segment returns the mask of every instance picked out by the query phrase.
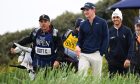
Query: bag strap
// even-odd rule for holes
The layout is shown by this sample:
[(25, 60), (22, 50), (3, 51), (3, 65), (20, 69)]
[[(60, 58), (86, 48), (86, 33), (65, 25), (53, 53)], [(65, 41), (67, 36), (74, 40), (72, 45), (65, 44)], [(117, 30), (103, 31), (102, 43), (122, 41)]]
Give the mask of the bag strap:
[(64, 37), (68, 38), (69, 34), (70, 35), (72, 31), (71, 29), (68, 29), (66, 33), (65, 32)]

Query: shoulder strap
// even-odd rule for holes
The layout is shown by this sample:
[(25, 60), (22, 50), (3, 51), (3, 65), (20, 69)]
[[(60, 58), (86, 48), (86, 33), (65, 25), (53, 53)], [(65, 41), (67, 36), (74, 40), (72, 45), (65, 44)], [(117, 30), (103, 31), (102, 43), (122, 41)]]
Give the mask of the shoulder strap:
[(53, 36), (57, 36), (58, 34), (58, 29), (55, 29), (54, 27), (53, 32)]
[(35, 28), (32, 32), (33, 37), (36, 37), (39, 30), (39, 28)]
[[(35, 28), (32, 32), (32, 33), (34, 40), (39, 33), (40, 28), (39, 30), (39, 28)], [(58, 30), (54, 28), (52, 34), (55, 38), (58, 34)]]
[(68, 29), (66, 33), (65, 32), (64, 37), (66, 37), (66, 38), (71, 34), (72, 30), (70, 29)]

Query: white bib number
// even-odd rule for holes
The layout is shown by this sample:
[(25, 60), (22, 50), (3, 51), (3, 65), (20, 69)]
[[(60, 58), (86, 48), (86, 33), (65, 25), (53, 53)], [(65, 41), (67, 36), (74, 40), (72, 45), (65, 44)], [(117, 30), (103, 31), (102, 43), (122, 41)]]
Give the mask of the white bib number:
[(35, 47), (35, 52), (40, 55), (51, 55), (51, 48), (47, 48)]

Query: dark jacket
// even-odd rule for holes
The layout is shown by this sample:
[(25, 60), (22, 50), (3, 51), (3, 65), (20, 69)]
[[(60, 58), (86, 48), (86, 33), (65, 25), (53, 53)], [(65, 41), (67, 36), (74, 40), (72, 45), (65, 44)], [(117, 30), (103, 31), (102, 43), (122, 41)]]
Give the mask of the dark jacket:
[(140, 66), (140, 43), (138, 43), (136, 33), (134, 33), (133, 36), (131, 45), (131, 49), (129, 51), (129, 55), (131, 55), (131, 62), (133, 65)]
[(123, 25), (117, 30), (118, 29), (114, 28), (114, 26), (109, 29), (109, 36), (110, 34), (109, 38), (110, 38), (108, 50), (108, 55), (106, 55), (106, 57), (109, 63), (110, 62), (111, 62), (123, 64), (126, 59), (130, 59), (129, 60), (131, 59), (131, 55), (129, 53), (130, 46), (132, 41), (131, 42), (132, 38), (132, 33), (130, 29), (130, 28), (127, 27)]
[(81, 48), (81, 52), (86, 53), (94, 53), (96, 51), (100, 51), (101, 56), (102, 55), (105, 54), (106, 50), (107, 52), (107, 48), (109, 41), (109, 36), (108, 27), (106, 21), (101, 18), (97, 16), (96, 16), (93, 21), (92, 26), (88, 20), (86, 20), (80, 25), (80, 29), (79, 34), (78, 41), (77, 45)]

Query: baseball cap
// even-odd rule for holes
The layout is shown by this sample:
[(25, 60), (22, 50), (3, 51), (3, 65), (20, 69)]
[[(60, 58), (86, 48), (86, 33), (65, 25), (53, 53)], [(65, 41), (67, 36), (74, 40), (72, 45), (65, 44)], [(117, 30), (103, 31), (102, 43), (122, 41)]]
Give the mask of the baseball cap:
[(48, 15), (43, 14), (43, 16), (42, 14), (39, 18), (39, 21), (44, 20), (50, 21), (50, 19)]
[(77, 20), (76, 18), (75, 27), (75, 28), (79, 27), (82, 21), (83, 23), (84, 19), (80, 18), (78, 18)]
[(87, 3), (86, 2), (82, 8), (81, 6), (81, 10), (87, 9), (91, 9), (95, 8), (95, 4), (88, 2)]
[(140, 17), (136, 17), (135, 20), (135, 24), (140, 24)]
[(115, 15), (116, 16), (120, 17), (121, 21), (123, 19), (122, 14), (122, 13), (117, 7), (117, 10), (116, 8), (114, 12), (113, 10), (112, 17), (112, 19)]

